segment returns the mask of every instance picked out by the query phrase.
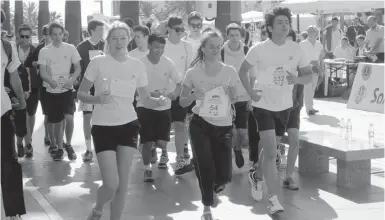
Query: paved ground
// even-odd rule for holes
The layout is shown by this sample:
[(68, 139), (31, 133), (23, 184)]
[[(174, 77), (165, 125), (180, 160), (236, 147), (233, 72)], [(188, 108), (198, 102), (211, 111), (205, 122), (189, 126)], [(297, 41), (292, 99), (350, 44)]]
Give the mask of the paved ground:
[[(295, 172), (295, 179), (299, 182), (301, 189), (296, 192), (281, 189), (279, 195), (285, 209), (284, 213), (274, 219), (267, 214), (267, 198), (258, 203), (254, 202), (250, 195), (250, 186), (246, 175), (250, 164), (246, 164), (243, 169), (234, 168), (233, 182), (229, 185), (220, 197), (221, 203), (213, 212), (216, 218), (223, 220), (233, 220), (239, 217), (247, 220), (251, 219), (320, 220), (342, 219), (346, 220), (359, 219), (379, 220), (384, 218), (384, 187), (383, 160), (373, 160), (372, 185), (364, 190), (348, 190), (336, 187), (336, 161), (331, 158), (330, 173), (318, 177), (310, 176), (301, 176)], [(28, 214), (22, 218), (29, 220), (85, 220), (95, 200), (97, 187), (101, 184), (100, 175), (97, 162), (89, 164), (82, 163), (80, 155), (85, 149), (83, 138), (81, 113), (77, 113), (75, 117), (75, 129), (73, 143), (75, 150), (79, 154), (79, 159), (74, 162), (65, 161), (61, 162), (53, 162), (43, 144), (44, 131), (42, 125), (43, 119), (39, 110), (34, 137), (35, 155), (33, 159), (29, 160), (24, 159), (20, 160), (24, 173), (25, 200)], [(130, 175), (130, 180), (123, 220), (198, 220), (202, 211), (199, 189), (194, 172), (182, 177), (175, 177), (173, 173), (175, 162), (175, 152), (173, 139), (169, 146), (171, 166), (168, 171), (159, 171), (155, 169), (155, 183), (151, 185), (142, 183), (142, 163), (139, 154), (135, 157)], [(304, 133), (311, 130), (327, 130), (339, 133), (339, 118), (351, 118), (353, 122), (353, 138), (367, 138), (367, 130), (370, 123), (375, 125), (377, 141), (384, 141), (384, 115), (346, 109), (346, 101), (338, 99), (324, 99), (315, 101), (315, 107), (320, 110), (320, 114), (309, 118), (303, 110), (301, 128)], [(285, 172), (283, 163), (280, 168), (279, 178), (281, 183)], [(108, 205), (106, 207), (104, 220), (109, 216)], [(245, 149), (245, 159), (248, 156)]]

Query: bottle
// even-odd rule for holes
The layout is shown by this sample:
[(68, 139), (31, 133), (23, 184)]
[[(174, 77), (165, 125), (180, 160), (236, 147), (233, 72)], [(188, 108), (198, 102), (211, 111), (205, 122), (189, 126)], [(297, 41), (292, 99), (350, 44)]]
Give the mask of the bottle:
[(345, 123), (344, 118), (341, 118), (340, 123), (340, 136), (341, 138), (345, 138), (345, 131), (346, 133), (345, 128)]
[(352, 139), (352, 124), (351, 119), (348, 119), (346, 126), (346, 140), (351, 141)]
[(374, 125), (372, 124), (370, 124), (368, 131), (368, 137), (369, 143), (369, 147), (372, 148), (374, 147)]

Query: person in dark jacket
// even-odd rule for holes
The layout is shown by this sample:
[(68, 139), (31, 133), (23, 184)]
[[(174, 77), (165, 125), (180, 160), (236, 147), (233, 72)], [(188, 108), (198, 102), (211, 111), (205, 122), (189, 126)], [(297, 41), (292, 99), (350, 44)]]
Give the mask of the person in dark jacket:
[[(41, 80), (37, 73), (37, 68), (33, 66), (26, 66), (28, 57), (32, 56), (36, 48), (31, 44), (30, 39), (32, 34), (32, 30), (30, 26), (26, 24), (22, 24), (19, 28), (18, 32), (19, 36), (19, 41), (17, 45), (17, 49), (21, 63), (18, 69), (19, 75), (20, 76), (25, 94), (27, 105), (26, 110), (18, 115), (15, 116), (16, 128), (18, 156), (23, 158), (24, 154), (28, 157), (33, 157), (32, 134), (34, 128), (35, 120), (35, 116), (37, 109), (39, 97), (38, 91), (41, 86)], [(25, 142), (25, 147), (23, 144), (23, 138)]]
[(346, 33), (346, 36), (349, 40), (350, 45), (354, 47), (357, 47), (356, 41), (356, 37), (360, 35), (362, 35), (366, 36), (366, 31), (364, 26), (360, 24), (360, 19), (359, 17), (355, 17), (353, 21), (353, 25), (349, 26)]

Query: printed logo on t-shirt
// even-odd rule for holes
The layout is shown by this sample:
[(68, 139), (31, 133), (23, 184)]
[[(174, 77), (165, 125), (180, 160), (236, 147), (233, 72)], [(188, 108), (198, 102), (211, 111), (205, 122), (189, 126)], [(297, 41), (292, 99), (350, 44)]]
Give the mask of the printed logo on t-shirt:
[(293, 56), (289, 56), (289, 60), (293, 60)]
[(184, 59), (185, 57), (186, 56), (181, 56), (181, 59)]
[(166, 73), (165, 71), (164, 76), (167, 76), (167, 72)]

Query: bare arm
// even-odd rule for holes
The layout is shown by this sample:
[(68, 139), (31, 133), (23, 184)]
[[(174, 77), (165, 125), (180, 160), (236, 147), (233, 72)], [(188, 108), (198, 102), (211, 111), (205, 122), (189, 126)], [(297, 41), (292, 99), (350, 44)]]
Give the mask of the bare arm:
[(16, 69), (15, 71), (10, 73), (10, 83), (14, 92), (16, 95), (19, 101), (20, 105), (20, 109), (24, 109), (26, 105), (24, 94), (21, 81), (17, 71)]
[(74, 73), (70, 79), (71, 85), (73, 85), (76, 80), (77, 80), (80, 75), (82, 69), (81, 68), (80, 62), (78, 62), (74, 64), (75, 69)]
[(83, 78), (78, 91), (77, 94), (78, 99), (82, 101), (83, 103), (94, 104), (101, 104), (101, 97), (99, 96), (93, 96), (89, 94), (89, 91), (92, 86), (94, 83), (90, 81), (85, 77)]
[(253, 85), (255, 84), (251, 84), (250, 78), (248, 74), (250, 70), (251, 70), (253, 66), (245, 59), (241, 65), (239, 72), (239, 77), (241, 81), (241, 82), (248, 94), (252, 97), (256, 95), (255, 91), (253, 89)]

